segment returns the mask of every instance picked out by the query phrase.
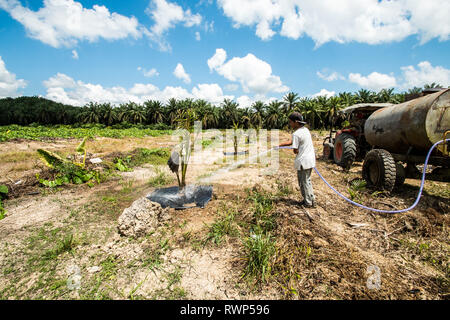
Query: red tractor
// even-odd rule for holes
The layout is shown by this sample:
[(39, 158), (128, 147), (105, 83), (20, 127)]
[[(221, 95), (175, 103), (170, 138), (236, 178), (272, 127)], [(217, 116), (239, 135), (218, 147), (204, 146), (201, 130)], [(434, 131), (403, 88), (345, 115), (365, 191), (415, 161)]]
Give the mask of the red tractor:
[[(334, 162), (345, 169), (349, 169), (355, 160), (362, 161), (366, 154), (372, 147), (366, 141), (364, 133), (364, 125), (369, 116), (375, 111), (393, 105), (388, 103), (363, 103), (350, 106), (338, 112), (337, 120), (341, 123), (343, 129), (338, 130), (334, 130), (335, 120), (333, 119), (329, 136), (323, 141), (323, 154), (325, 159), (333, 159)], [(333, 133), (335, 133), (335, 137), (333, 139)]]

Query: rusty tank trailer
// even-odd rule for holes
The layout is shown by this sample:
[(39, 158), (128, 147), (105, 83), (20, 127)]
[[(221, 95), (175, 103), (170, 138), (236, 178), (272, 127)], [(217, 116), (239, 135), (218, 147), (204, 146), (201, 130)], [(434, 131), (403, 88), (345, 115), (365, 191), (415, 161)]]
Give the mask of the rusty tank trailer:
[[(425, 154), (434, 143), (443, 139), (445, 132), (450, 130), (450, 89), (449, 89), (422, 97), (403, 103), (375, 111), (365, 122), (364, 131), (365, 137), (368, 143), (375, 147), (385, 149), (391, 152), (396, 153)], [(443, 151), (443, 145), (438, 149)]]
[[(391, 191), (394, 187), (403, 184), (406, 176), (404, 164), (415, 169), (415, 164), (423, 164), (429, 150), (436, 142), (450, 138), (450, 88), (434, 93), (399, 104), (377, 110), (366, 120), (364, 127), (365, 140), (372, 146), (372, 150), (367, 153), (364, 160), (362, 174), (368, 184), (384, 190)], [(433, 150), (428, 163), (439, 167), (450, 168), (449, 143), (442, 143)]]

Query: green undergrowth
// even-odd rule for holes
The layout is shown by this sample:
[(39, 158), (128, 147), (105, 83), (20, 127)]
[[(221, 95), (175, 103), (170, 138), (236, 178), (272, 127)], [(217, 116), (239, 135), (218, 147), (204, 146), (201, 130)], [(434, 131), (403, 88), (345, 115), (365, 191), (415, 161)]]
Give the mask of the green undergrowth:
[[(87, 168), (85, 164), (86, 156), (86, 152), (85, 145), (87, 138), (86, 136), (75, 151), (83, 157), (81, 162), (77, 162), (74, 160), (69, 160), (65, 159), (59, 155), (50, 151), (42, 149), (38, 149), (37, 152), (43, 163), (54, 171), (54, 180), (41, 179), (39, 174), (36, 174), (37, 180), (43, 185), (47, 187), (53, 188), (71, 183), (76, 184), (80, 184), (87, 183), (91, 188), (94, 184), (94, 182), (101, 183), (101, 175), (98, 171)], [(73, 159), (76, 159), (76, 155), (73, 155)]]
[(129, 154), (118, 158), (114, 159), (115, 167), (118, 170), (123, 172), (126, 171), (131, 171), (133, 167), (140, 166), (144, 164), (158, 165), (162, 165), (166, 164), (170, 156), (170, 152), (169, 149), (161, 148), (155, 148), (151, 149), (143, 148), (137, 148)]
[(136, 137), (140, 138), (148, 136), (154, 137), (158, 136), (171, 134), (171, 130), (157, 130), (142, 126), (141, 127), (137, 126), (128, 128), (117, 128), (107, 127), (100, 125), (91, 125), (73, 126), (67, 125), (45, 126), (35, 125), (37, 126), (28, 126), (10, 125), (8, 126), (0, 126), (0, 142), (7, 141), (13, 139), (43, 140), (51, 138), (67, 138), (102, 137), (119, 138), (132, 137)]
[(4, 208), (3, 207), (3, 199), (7, 196), (8, 192), (8, 187), (4, 185), (0, 185), (0, 220), (2, 220), (5, 216), (6, 212)]

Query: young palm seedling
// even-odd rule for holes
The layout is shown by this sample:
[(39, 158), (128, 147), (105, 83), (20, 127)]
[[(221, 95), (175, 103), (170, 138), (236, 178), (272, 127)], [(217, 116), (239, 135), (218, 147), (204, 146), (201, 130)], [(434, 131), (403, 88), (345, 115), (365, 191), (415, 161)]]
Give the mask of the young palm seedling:
[[(169, 167), (172, 172), (176, 173), (180, 189), (183, 189), (186, 185), (186, 175), (189, 161), (191, 154), (191, 141), (190, 132), (192, 128), (192, 125), (196, 118), (195, 110), (191, 109), (181, 110), (176, 120), (178, 125), (178, 129), (176, 133), (180, 136), (180, 144), (176, 148), (168, 162)], [(181, 180), (179, 174), (179, 170), (181, 167)]]

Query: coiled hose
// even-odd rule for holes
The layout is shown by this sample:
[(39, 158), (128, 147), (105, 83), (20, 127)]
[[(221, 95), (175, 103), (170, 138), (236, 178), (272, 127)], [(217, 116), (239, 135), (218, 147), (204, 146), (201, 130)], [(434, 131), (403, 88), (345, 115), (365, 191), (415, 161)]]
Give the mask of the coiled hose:
[[(361, 204), (355, 202), (348, 198), (343, 195), (329, 184), (325, 178), (321, 175), (317, 168), (314, 168), (315, 171), (324, 182), (329, 187), (337, 194), (342, 198), (352, 204), (362, 208), (368, 210), (381, 213), (400, 213), (405, 212), (411, 210), (419, 203), (422, 193), (425, 181), (426, 169), (428, 164), (429, 158), (432, 152), (436, 146), (442, 143), (450, 141), (450, 139), (444, 139), (446, 140), (441, 140), (437, 142), (430, 148), (426, 157), (423, 170), (422, 175), (421, 183), (418, 195), (414, 203), (408, 208), (400, 210), (382, 210), (368, 207)], [(294, 149), (290, 146), (288, 147), (275, 147), (281, 149)]]

